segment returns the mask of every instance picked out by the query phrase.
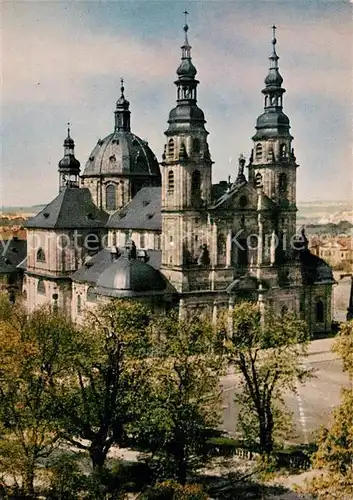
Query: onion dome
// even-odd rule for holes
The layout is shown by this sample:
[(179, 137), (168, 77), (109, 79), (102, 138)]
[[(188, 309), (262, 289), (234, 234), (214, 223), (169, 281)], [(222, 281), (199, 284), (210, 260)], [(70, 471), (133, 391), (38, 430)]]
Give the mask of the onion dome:
[[(174, 135), (175, 133), (188, 131), (202, 128), (204, 130), (205, 119), (203, 111), (197, 105), (197, 85), (200, 83), (195, 78), (197, 71), (191, 60), (191, 47), (188, 40), (188, 32), (189, 28), (185, 19), (185, 24), (183, 28), (185, 35), (184, 43), (181, 48), (182, 50), (181, 62), (177, 70), (178, 79), (174, 82), (177, 87), (177, 106), (171, 110), (169, 114), (167, 135)], [(183, 12), (187, 16), (187, 12)]]
[(186, 23), (183, 28), (185, 33), (185, 40), (183, 46), (181, 47), (182, 51), (182, 60), (177, 70), (177, 74), (181, 79), (188, 78), (195, 78), (197, 71), (191, 60), (191, 47), (189, 44), (187, 34), (189, 28)]
[(64, 171), (67, 173), (79, 174), (80, 168), (80, 163), (75, 157), (74, 149), (75, 145), (74, 141), (70, 134), (70, 127), (68, 127), (68, 134), (63, 144), (64, 148), (64, 157), (60, 160), (58, 164), (60, 173)]
[(256, 125), (256, 133), (253, 140), (279, 136), (292, 138), (289, 132), (290, 128), (290, 121), (283, 111), (282, 107), (283, 103), (283, 95), (286, 91), (282, 87), (283, 79), (279, 72), (278, 62), (279, 58), (276, 52), (276, 47), (277, 41), (275, 34), (276, 26), (273, 26), (272, 52), (269, 58), (270, 62), (270, 66), (268, 74), (265, 79), (265, 87), (262, 91), (265, 97), (264, 102), (264, 113), (258, 117)]
[(64, 148), (64, 157), (60, 160), (58, 164), (59, 176), (59, 193), (67, 186), (72, 187), (78, 187), (79, 183), (80, 163), (75, 157), (74, 149), (75, 147), (74, 141), (70, 134), (70, 124), (68, 124), (68, 134), (63, 144)]

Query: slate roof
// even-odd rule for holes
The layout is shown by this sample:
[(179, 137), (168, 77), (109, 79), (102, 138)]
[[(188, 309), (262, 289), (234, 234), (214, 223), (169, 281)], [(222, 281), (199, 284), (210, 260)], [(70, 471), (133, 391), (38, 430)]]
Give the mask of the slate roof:
[(100, 139), (94, 148), (86, 164), (82, 177), (89, 177), (93, 175), (139, 175), (155, 177), (159, 184), (161, 176), (158, 162), (156, 157), (145, 141), (129, 131), (116, 131), (103, 139)]
[(29, 220), (26, 224), (26, 228), (42, 228), (46, 229), (55, 228), (75, 229), (94, 228), (104, 227), (109, 217), (107, 213), (97, 207), (93, 202), (90, 192), (88, 188), (79, 188), (65, 187), (54, 200), (50, 203), (38, 214)]
[[(71, 278), (73, 281), (89, 283), (95, 285), (103, 272), (106, 269), (112, 264), (110, 249), (103, 249), (95, 255), (80, 268), (71, 275)], [(147, 263), (155, 269), (159, 271), (161, 263), (161, 251), (154, 250), (150, 250), (147, 252), (150, 259)], [(139, 255), (139, 250), (136, 254)], [(119, 259), (124, 257), (119, 257)]]
[(122, 229), (133, 229), (156, 230), (162, 230), (161, 211), (161, 187), (145, 187), (138, 191), (137, 193), (131, 201), (122, 209), (111, 215), (107, 224), (107, 228)]
[(161, 273), (149, 264), (137, 259), (129, 259), (126, 257), (120, 257), (112, 262), (102, 273), (97, 282), (96, 293), (104, 295), (116, 297), (129, 296), (135, 296), (143, 294), (158, 294), (160, 295), (165, 293), (168, 283)]
[(15, 238), (5, 241), (1, 241), (0, 248), (0, 274), (9, 274), (17, 272), (17, 265), (21, 263), (25, 259), (27, 251), (27, 242), (24, 240), (19, 240)]

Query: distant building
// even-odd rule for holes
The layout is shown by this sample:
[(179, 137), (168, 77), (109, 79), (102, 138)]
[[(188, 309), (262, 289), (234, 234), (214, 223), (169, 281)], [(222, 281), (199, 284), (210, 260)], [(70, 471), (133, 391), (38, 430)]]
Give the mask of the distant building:
[(129, 104), (125, 97), (123, 85), (116, 107), (114, 131), (95, 146), (80, 179), (80, 165), (74, 154), (74, 142), (69, 133), (64, 143), (64, 157), (59, 163), (59, 195), (27, 224), (27, 258), (25, 266), (28, 310), (46, 302), (54, 302), (75, 320), (79, 321), (85, 311), (99, 301), (115, 297), (141, 299), (157, 312), (176, 307), (181, 315), (204, 314), (216, 319), (222, 310), (232, 310), (236, 302), (246, 299), (257, 301), (263, 311), (273, 309), (280, 313), (290, 309), (307, 322), (312, 334), (330, 331), (332, 318), (331, 304), (333, 279), (331, 269), (322, 258), (311, 253), (304, 233), (296, 235), (296, 173), (298, 167), (292, 143), (289, 118), (283, 113), (283, 80), (279, 71), (274, 28), (269, 71), (265, 79), (263, 112), (257, 119), (252, 151), (248, 163), (241, 154), (234, 182), (212, 186), (213, 161), (210, 154), (204, 114), (197, 103), (197, 71), (191, 59), (191, 50), (186, 26), (181, 62), (177, 70), (177, 104), (170, 110), (164, 150), (159, 168), (156, 158), (146, 143), (131, 132)]

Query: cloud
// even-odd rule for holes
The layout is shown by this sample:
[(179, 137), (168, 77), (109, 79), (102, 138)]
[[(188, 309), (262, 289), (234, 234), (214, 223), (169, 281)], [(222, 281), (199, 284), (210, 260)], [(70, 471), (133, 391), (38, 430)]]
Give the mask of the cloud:
[[(182, 33), (173, 16), (178, 6), (155, 2), (144, 3), (141, 13), (138, 3), (42, 2), (37, 3), (6, 2), (3, 8), (2, 62), (4, 121), (3, 184), (7, 186), (3, 194), (6, 203), (32, 203), (54, 195), (57, 188), (56, 164), (62, 153), (62, 143), (65, 121), (73, 119), (78, 156), (83, 164), (98, 138), (112, 130), (114, 101), (118, 97), (119, 78), (123, 75), (126, 80), (127, 96), (131, 102), (133, 131), (146, 138), (159, 158), (162, 151), (167, 115), (175, 101), (174, 77), (179, 62)], [(214, 177), (216, 181), (236, 173), (236, 162), (229, 164), (229, 156), (236, 158), (240, 152), (249, 153), (256, 117), (262, 112), (263, 100), (261, 90), (267, 70), (274, 7), (278, 24), (278, 51), (285, 89), (285, 110), (291, 118), (298, 158), (304, 165), (298, 172), (301, 197), (316, 194), (328, 186), (326, 179), (330, 179), (332, 196), (348, 196), (350, 127), (347, 113), (351, 103), (351, 25), (346, 12), (343, 8), (315, 10), (310, 2), (193, 2), (194, 20), (189, 32), (193, 56), (200, 80), (199, 101), (206, 114), (212, 155), (215, 162)], [(43, 187), (36, 187), (37, 179), (42, 179)], [(332, 174), (339, 167), (339, 175)], [(13, 171), (21, 175), (14, 178)]]

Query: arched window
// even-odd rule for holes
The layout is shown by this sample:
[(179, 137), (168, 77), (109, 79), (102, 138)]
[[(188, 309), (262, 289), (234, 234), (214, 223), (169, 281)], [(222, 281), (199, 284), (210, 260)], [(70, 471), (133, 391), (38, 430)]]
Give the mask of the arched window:
[(200, 198), (201, 192), (201, 175), (199, 171), (197, 170), (196, 170), (192, 173), (191, 190), (192, 198)]
[(169, 157), (174, 157), (174, 153), (175, 147), (174, 140), (172, 139), (171, 138), (168, 142), (168, 153)]
[(113, 184), (111, 184), (106, 187), (106, 209), (110, 211), (112, 211), (117, 209), (116, 196), (116, 186)]
[(262, 157), (262, 146), (261, 144), (257, 144), (256, 147), (255, 152), (255, 156), (257, 160), (260, 160)]
[(283, 158), (287, 157), (287, 148), (286, 144), (281, 144), (280, 147), (280, 154), (281, 158)]
[(195, 153), (199, 153), (200, 151), (200, 139), (198, 138), (194, 138), (193, 141), (193, 150)]
[(146, 245), (145, 238), (145, 233), (141, 233), (140, 236), (140, 248), (143, 248), (141, 249), (145, 248), (145, 243)]
[(316, 301), (315, 310), (316, 322), (319, 323), (323, 323), (324, 321), (324, 306), (323, 301), (319, 299), (319, 300)]
[(279, 189), (281, 192), (285, 192), (287, 189), (287, 177), (286, 173), (283, 173), (279, 174)]
[(87, 289), (87, 291), (86, 300), (90, 302), (96, 302), (97, 298), (97, 296), (94, 291), (94, 287), (92, 286)]
[(255, 187), (259, 187), (258, 188), (262, 187), (262, 175), (258, 172), (255, 177)]
[(44, 251), (42, 248), (39, 248), (37, 252), (36, 258), (37, 262), (44, 263), (46, 262), (46, 259)]
[(77, 297), (77, 314), (80, 314), (82, 311), (82, 302), (81, 297), (79, 294)]
[(46, 295), (46, 289), (44, 281), (41, 279), (39, 279), (37, 285), (37, 294), (42, 295)]
[(173, 171), (169, 171), (168, 174), (168, 194), (173, 194), (174, 192), (174, 175)]

